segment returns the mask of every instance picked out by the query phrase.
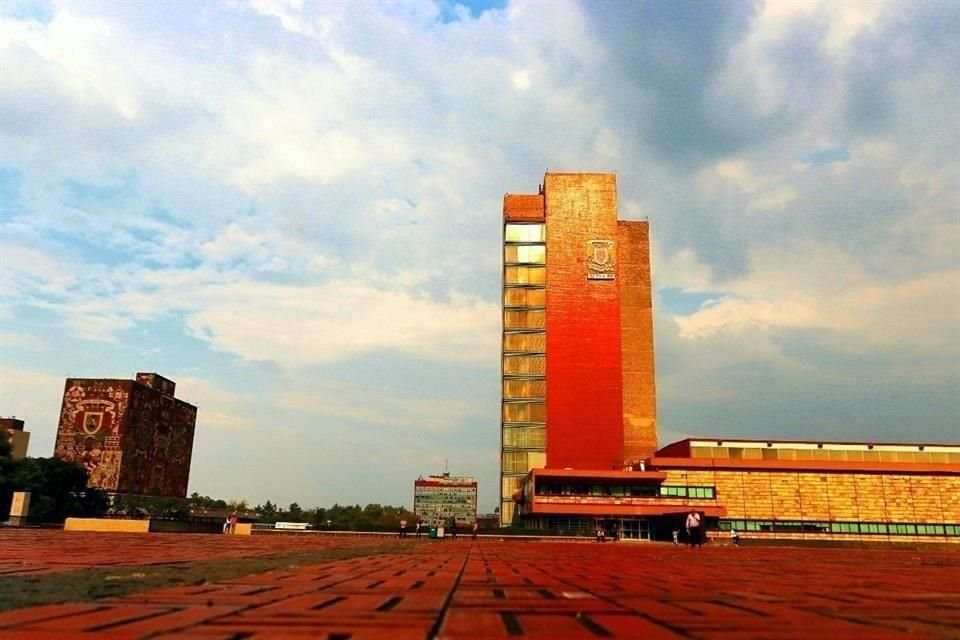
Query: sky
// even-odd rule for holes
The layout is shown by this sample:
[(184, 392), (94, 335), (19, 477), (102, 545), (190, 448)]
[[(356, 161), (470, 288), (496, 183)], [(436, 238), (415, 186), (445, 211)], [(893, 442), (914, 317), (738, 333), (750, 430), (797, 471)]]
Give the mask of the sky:
[(0, 2), (0, 414), (25, 419), (33, 456), (51, 456), (65, 377), (131, 378), (141, 370), (176, 380), (177, 396), (199, 407), (190, 490), (222, 498), (321, 506), (372, 502), (411, 506), (413, 479), (445, 470), (479, 478), (481, 512), (496, 506), (499, 434), (500, 247), (503, 193), (535, 193), (545, 171), (611, 171), (618, 175), (620, 218), (651, 221), (660, 443), (688, 436), (938, 442), (960, 442), (960, 4), (947, 1), (628, 2), (512, 1), (308, 2), (299, 0), (102, 2)]

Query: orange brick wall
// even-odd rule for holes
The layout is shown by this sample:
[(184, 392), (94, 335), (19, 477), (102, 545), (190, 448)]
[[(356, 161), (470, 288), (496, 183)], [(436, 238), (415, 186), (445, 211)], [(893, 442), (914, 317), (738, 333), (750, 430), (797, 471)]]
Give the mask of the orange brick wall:
[(623, 404), (621, 371), (620, 298), (616, 280), (587, 280), (587, 242), (595, 240), (617, 241), (617, 203), (616, 176), (611, 174), (568, 174), (550, 173), (545, 176), (544, 192), (546, 216), (547, 274), (546, 299), (546, 340), (547, 468), (611, 469), (623, 465)]
[(617, 272), (620, 301), (622, 348), (624, 459), (628, 463), (639, 461), (652, 455), (657, 447), (652, 300), (649, 245), (649, 224), (644, 221), (618, 221), (617, 227), (618, 261)]
[[(726, 508), (726, 519), (833, 521), (956, 524), (960, 523), (960, 475), (907, 475), (852, 473), (732, 471), (670, 469), (664, 485), (707, 485), (716, 487), (717, 505)], [(916, 541), (914, 536), (890, 536), (863, 534), (862, 539), (906, 539)], [(804, 538), (831, 537), (830, 534), (805, 534)], [(777, 537), (792, 538), (802, 534), (776, 533)], [(858, 535), (844, 534), (843, 539), (856, 539)], [(938, 536), (924, 536), (935, 541), (944, 541)]]

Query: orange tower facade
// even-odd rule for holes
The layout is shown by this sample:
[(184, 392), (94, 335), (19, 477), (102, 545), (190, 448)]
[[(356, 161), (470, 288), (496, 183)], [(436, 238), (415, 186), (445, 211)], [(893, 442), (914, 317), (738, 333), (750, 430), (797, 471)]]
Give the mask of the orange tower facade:
[(501, 523), (513, 523), (515, 504), (512, 498), (531, 469), (621, 469), (654, 453), (657, 444), (652, 309), (648, 222), (618, 220), (616, 176), (611, 174), (577, 173), (548, 173), (537, 195), (506, 195), (503, 201), (504, 227), (501, 460)]

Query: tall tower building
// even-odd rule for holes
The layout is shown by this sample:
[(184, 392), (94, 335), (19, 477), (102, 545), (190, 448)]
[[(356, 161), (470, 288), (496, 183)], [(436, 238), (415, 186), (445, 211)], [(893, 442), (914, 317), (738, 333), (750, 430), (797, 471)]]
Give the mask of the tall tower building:
[(501, 524), (513, 523), (515, 508), (513, 496), (531, 469), (619, 469), (652, 455), (657, 445), (652, 312), (648, 222), (618, 220), (615, 174), (547, 173), (538, 195), (505, 194), (503, 209), (504, 224), (501, 459)]

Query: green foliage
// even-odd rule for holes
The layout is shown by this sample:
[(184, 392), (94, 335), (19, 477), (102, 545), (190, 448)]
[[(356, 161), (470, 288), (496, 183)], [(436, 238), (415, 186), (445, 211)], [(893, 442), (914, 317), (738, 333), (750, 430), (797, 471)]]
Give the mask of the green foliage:
[(87, 487), (88, 476), (86, 470), (78, 463), (64, 461), (58, 458), (25, 458), (21, 460), (14, 460), (0, 451), (0, 513), (6, 515), (9, 511), (10, 500), (14, 491), (30, 491), (31, 497), (29, 520), (36, 522), (62, 522), (67, 516), (96, 517), (104, 514), (108, 506), (108, 498), (102, 490)]
[(384, 506), (377, 504), (369, 504), (362, 508), (358, 505), (342, 505), (336, 504), (328, 508), (318, 507), (304, 510), (297, 502), (291, 504), (284, 510), (268, 500), (263, 505), (257, 505), (254, 509), (259, 515), (259, 523), (272, 524), (278, 522), (306, 522), (318, 529), (376, 531), (386, 531), (399, 530), (400, 519), (406, 519), (411, 527), (415, 521), (414, 514), (402, 507)]
[(201, 496), (195, 492), (187, 499), (190, 507), (202, 509), (227, 509), (228, 505), (227, 502), (221, 499), (213, 499), (208, 496)]

